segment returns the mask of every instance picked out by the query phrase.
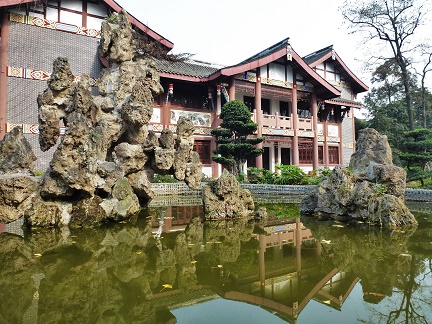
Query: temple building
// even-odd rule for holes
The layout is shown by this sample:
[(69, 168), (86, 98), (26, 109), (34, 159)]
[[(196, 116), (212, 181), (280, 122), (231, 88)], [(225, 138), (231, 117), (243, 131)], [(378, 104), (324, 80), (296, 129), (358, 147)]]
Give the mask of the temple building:
[[(156, 61), (165, 93), (156, 98), (150, 128), (157, 133), (167, 128), (175, 130), (179, 116), (189, 116), (195, 124), (195, 149), (200, 155), (204, 174), (208, 177), (217, 177), (221, 172), (221, 167), (211, 160), (212, 152), (216, 145), (210, 131), (221, 123), (219, 116), (223, 104), (230, 100), (241, 100), (248, 106), (258, 127), (257, 136), (265, 136), (265, 141), (259, 145), (265, 149), (263, 155), (246, 163), (250, 166), (274, 170), (277, 163), (298, 165), (306, 171), (333, 167), (338, 164), (347, 165), (355, 147), (354, 128), (354, 111), (362, 106), (356, 99), (356, 95), (368, 90), (367, 86), (352, 73), (331, 45), (304, 57), (300, 57), (287, 38), (233, 66), (224, 66), (193, 60), (177, 62)], [(1, 24), (0, 45), (0, 139), (16, 125), (21, 125), (38, 159), (36, 168), (42, 171), (46, 169), (55, 148), (43, 153), (39, 148), (38, 139), (37, 95), (46, 88), (46, 81), (50, 76), (54, 59), (60, 56), (68, 58), (73, 72), (77, 77), (84, 73), (91, 77), (93, 93), (97, 95), (97, 78), (105, 63), (97, 54), (101, 22), (112, 13), (120, 11), (121, 7), (114, 0), (51, 0), (47, 1), (5, 0), (0, 3)], [(129, 15), (133, 28), (147, 41), (158, 42), (167, 53), (173, 48), (174, 44), (146, 26), (134, 17)]]

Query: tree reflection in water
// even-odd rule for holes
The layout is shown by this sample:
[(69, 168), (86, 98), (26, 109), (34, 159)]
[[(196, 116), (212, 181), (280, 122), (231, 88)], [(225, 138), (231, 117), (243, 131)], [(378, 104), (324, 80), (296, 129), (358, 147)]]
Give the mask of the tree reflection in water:
[[(432, 321), (431, 286), (432, 233), (427, 214), (417, 230), (413, 228), (390, 232), (376, 227), (345, 225), (334, 223), (318, 223), (309, 219), (273, 219), (257, 222), (244, 220), (232, 221), (202, 222), (200, 206), (153, 208), (145, 211), (138, 217), (125, 224), (115, 224), (93, 229), (54, 229), (26, 232), (24, 237), (0, 232), (0, 323), (14, 323), (31, 322), (56, 323), (83, 322), (87, 323), (110, 322), (120, 323), (124, 322), (157, 323), (176, 321), (171, 310), (222, 297), (260, 306), (289, 322), (295, 322), (301, 312), (310, 312), (315, 305), (312, 300), (344, 314), (343, 306), (355, 286), (360, 284), (363, 291), (363, 301), (357, 299), (362, 314), (348, 314), (352, 320), (364, 322), (394, 322), (426, 323)], [(162, 209), (165, 215), (163, 231), (160, 239), (155, 238)]]

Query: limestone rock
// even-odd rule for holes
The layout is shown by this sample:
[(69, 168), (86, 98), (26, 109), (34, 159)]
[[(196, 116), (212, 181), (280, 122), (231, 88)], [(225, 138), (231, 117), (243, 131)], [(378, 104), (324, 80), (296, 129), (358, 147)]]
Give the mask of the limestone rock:
[(3, 140), (0, 141), (0, 174), (11, 173), (17, 173), (21, 172), (30, 173), (34, 170), (34, 162), (36, 161), (36, 157), (33, 152), (30, 144), (24, 136), (21, 127), (17, 126), (4, 136)]
[(119, 220), (133, 216), (139, 210), (140, 206), (138, 198), (135, 194), (127, 178), (120, 179), (122, 180), (117, 181), (112, 190), (112, 196), (108, 199), (106, 199), (99, 205), (103, 208), (110, 219)]
[(174, 145), (175, 143), (173, 134), (171, 130), (167, 129), (163, 129), (159, 138), (159, 144), (161, 148), (166, 149), (174, 149)]
[(103, 201), (103, 199), (97, 196), (95, 196), (90, 198), (81, 200), (74, 206), (73, 205), (72, 213), (69, 225), (73, 227), (76, 226), (91, 226), (98, 225), (107, 219), (107, 215), (104, 209), (100, 205)]
[[(99, 53), (112, 64), (101, 72), (98, 84), (99, 96), (93, 96), (90, 89), (90, 78), (83, 74), (77, 81), (66, 58), (57, 58), (53, 64), (53, 71), (47, 83), (49, 87), (38, 96), (40, 132), (38, 141), (43, 152), (57, 145), (49, 168), (42, 179), (35, 182), (25, 179), (14, 179), (15, 183), (9, 188), (10, 182), (0, 187), (4, 192), (0, 202), (0, 220), (8, 221), (24, 214), (27, 226), (94, 225), (108, 219), (120, 220), (135, 215), (141, 203), (146, 204), (154, 197), (150, 181), (155, 172), (162, 174), (173, 174), (194, 189), (199, 187), (201, 179), (201, 167), (198, 154), (192, 151), (194, 126), (190, 120), (181, 117), (178, 122), (176, 142), (171, 130), (163, 130), (159, 139), (153, 131), (149, 131), (149, 124), (153, 111), (154, 96), (163, 92), (156, 66), (152, 58), (145, 53), (136, 54), (134, 35), (126, 12), (121, 10), (116, 19), (103, 22)], [(32, 172), (35, 158), (20, 129), (13, 129), (0, 144), (0, 172)], [(65, 133), (60, 137), (59, 125), (64, 125)]]
[(377, 164), (392, 165), (392, 152), (386, 136), (384, 135), (380, 135), (375, 129), (367, 128), (360, 131), (358, 141), (357, 139), (356, 152), (351, 157), (349, 168), (355, 173), (364, 173), (370, 164)]
[(138, 197), (138, 198), (143, 199), (147, 201), (153, 199), (154, 195), (154, 193), (151, 189), (151, 183), (149, 179), (147, 171), (138, 171), (140, 172), (133, 173), (128, 175), (128, 179), (131, 186), (134, 192)]
[(114, 148), (114, 161), (116, 164), (121, 166), (123, 170), (125, 175), (132, 173), (137, 172), (143, 169), (146, 162), (147, 162), (148, 158), (144, 153), (141, 145), (132, 145), (125, 142), (118, 145)]
[(127, 13), (123, 10), (118, 15), (114, 13), (117, 16), (118, 24), (112, 24), (107, 21), (103, 21), (101, 28), (100, 53), (102, 56), (107, 58), (113, 62), (122, 62), (132, 60), (136, 54), (133, 46), (132, 29), (129, 21), (127, 17)]
[(31, 201), (31, 208), (26, 209), (24, 213), (24, 222), (26, 226), (31, 227), (50, 227), (59, 225), (61, 221), (62, 217), (62, 211), (57, 203), (43, 200), (38, 196), (35, 196)]
[(203, 196), (204, 211), (206, 219), (211, 219), (238, 218), (251, 216), (254, 210), (254, 203), (251, 194), (248, 190), (240, 188), (240, 186), (235, 176), (225, 170), (224, 171), (221, 176), (213, 183), (204, 186), (202, 194)]
[(39, 185), (39, 179), (35, 177), (21, 174), (0, 175), (0, 222), (7, 223), (17, 220), (22, 216), (25, 210), (31, 207), (30, 202), (32, 197), (36, 196)]
[[(163, 149), (159, 147), (158, 146), (155, 150), (154, 155), (154, 162), (153, 165), (152, 165), (157, 174), (165, 174), (169, 173), (169, 172), (173, 166), (175, 159), (175, 151), (170, 149)], [(183, 173), (183, 177), (182, 181), (184, 178), (184, 174), (186, 166), (184, 166)]]
[(391, 151), (386, 138), (373, 129), (360, 130), (356, 153), (352, 155), (349, 169), (340, 166), (336, 166), (329, 177), (325, 178), (309, 196), (302, 200), (299, 208), (302, 213), (314, 215), (320, 217), (324, 215), (329, 216), (341, 216), (359, 220), (364, 220), (374, 223), (387, 226), (413, 225), (418, 223), (405, 205), (404, 200), (406, 172), (401, 168), (393, 165)]

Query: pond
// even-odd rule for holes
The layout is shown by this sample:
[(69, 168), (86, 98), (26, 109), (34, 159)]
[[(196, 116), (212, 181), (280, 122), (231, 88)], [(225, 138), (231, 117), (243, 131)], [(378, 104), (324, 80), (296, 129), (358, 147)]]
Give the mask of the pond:
[[(267, 221), (224, 221), (202, 222), (202, 207), (198, 204), (186, 206), (154, 206), (144, 210), (139, 216), (126, 222), (108, 225), (95, 229), (49, 229), (26, 232), (12, 226), (0, 228), (0, 323), (248, 323), (356, 323), (432, 323), (432, 209), (427, 205), (413, 204), (419, 225), (416, 229), (403, 229), (392, 231), (366, 224), (344, 224), (332, 221), (318, 222), (311, 219), (298, 217), (298, 205), (285, 201), (267, 204), (262, 199), (258, 204), (268, 207), (269, 217)], [(162, 215), (163, 227), (159, 224)]]

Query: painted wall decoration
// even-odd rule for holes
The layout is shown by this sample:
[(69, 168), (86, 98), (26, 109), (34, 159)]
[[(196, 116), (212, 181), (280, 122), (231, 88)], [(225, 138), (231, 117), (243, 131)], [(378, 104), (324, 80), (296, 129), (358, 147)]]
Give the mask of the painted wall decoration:
[(323, 129), (323, 124), (318, 123), (317, 126), (317, 135), (321, 135), (322, 136), (324, 134)]
[[(36, 80), (45, 81), (49, 79), (52, 73), (44, 71), (18, 67), (11, 66), (7, 66), (7, 76), (9, 77), (13, 77), (29, 79)], [(90, 85), (93, 86), (97, 86), (97, 79), (95, 78), (90, 78)], [(75, 82), (78, 82), (80, 78), (79, 76), (75, 76)]]
[(150, 118), (150, 123), (161, 123), (161, 109), (159, 108), (155, 108), (154, 106), (153, 111), (153, 113), (151, 119)]
[(192, 120), (193, 124), (196, 126), (211, 127), (211, 122), (212, 122), (210, 113), (199, 112), (195, 112), (179, 110), (171, 110), (170, 113), (170, 124), (177, 124), (177, 122), (180, 116), (183, 116), (188, 118)]
[[(24, 134), (39, 134), (39, 125), (37, 124), (31, 124), (13, 123), (6, 123), (6, 132), (10, 132), (11, 130), (17, 126), (18, 126), (22, 128)], [(64, 135), (65, 133), (65, 127), (60, 127), (60, 135)]]
[(339, 127), (334, 125), (328, 125), (327, 135), (330, 137), (338, 137), (339, 135), (338, 136)]
[(15, 22), (50, 29), (81, 35), (94, 38), (101, 38), (100, 30), (86, 28), (86, 27), (79, 26), (58, 22), (51, 21), (43, 18), (38, 17), (26, 16), (21, 14), (15, 13), (10, 13), (9, 18), (11, 22)]

